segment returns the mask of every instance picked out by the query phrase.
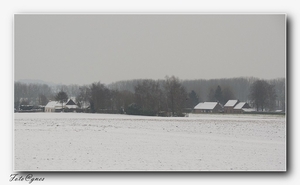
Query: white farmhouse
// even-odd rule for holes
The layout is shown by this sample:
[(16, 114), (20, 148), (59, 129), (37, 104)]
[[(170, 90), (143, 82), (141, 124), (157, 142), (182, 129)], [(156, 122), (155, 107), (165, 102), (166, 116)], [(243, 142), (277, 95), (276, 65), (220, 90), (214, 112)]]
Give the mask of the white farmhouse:
[[(57, 111), (62, 110), (62, 104), (60, 102), (56, 101), (50, 101), (45, 107), (45, 112), (59, 112)], [(64, 107), (64, 104), (63, 105)]]
[(70, 99), (65, 103), (63, 103), (63, 104), (57, 101), (52, 101), (48, 102), (48, 103), (45, 107), (45, 112), (58, 112), (62, 111), (62, 107), (63, 108), (66, 110), (74, 112), (78, 107), (76, 103), (71, 99)]

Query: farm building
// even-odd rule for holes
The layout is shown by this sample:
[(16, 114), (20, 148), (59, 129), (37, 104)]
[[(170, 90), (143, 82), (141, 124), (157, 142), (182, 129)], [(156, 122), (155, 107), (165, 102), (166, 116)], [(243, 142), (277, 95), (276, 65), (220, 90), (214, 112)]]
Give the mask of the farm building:
[(63, 104), (57, 101), (52, 101), (48, 102), (48, 103), (45, 107), (45, 112), (58, 112), (62, 111), (62, 108), (65, 108), (63, 109), (70, 111), (68, 112), (72, 111), (70, 112), (76, 111), (78, 106), (76, 104), (72, 99), (70, 99), (65, 103), (63, 103)]
[(252, 112), (254, 111), (250, 106), (248, 103), (244, 102), (239, 102), (239, 100), (228, 100), (228, 101), (224, 106), (224, 113), (237, 113)]
[(78, 107), (76, 103), (71, 99), (69, 99), (66, 104), (65, 107), (67, 109), (72, 112), (76, 111), (76, 110)]
[(234, 108), (239, 102), (239, 100), (228, 100), (226, 104), (224, 106), (224, 113), (234, 113)]
[(220, 103), (216, 102), (202, 102), (200, 103), (194, 107), (194, 113), (218, 113), (223, 111), (223, 107)]
[(252, 112), (256, 110), (252, 108), (251, 108), (249, 104), (245, 102), (241, 102), (239, 103), (235, 106), (233, 110), (235, 112), (233, 113), (237, 113)]
[(45, 112), (59, 112), (57, 111), (62, 110), (62, 104), (57, 101), (52, 101), (48, 102), (48, 103), (45, 107)]

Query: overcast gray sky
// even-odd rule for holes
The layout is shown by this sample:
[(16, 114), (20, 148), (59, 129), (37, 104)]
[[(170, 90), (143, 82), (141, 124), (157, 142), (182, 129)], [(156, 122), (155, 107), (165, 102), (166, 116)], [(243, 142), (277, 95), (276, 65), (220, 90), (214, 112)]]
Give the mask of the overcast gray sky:
[(68, 14), (62, 15), (36, 15), (17, 14), (14, 19), (14, 59), (15, 81), (22, 79), (37, 79), (55, 83), (72, 84), (89, 84), (95, 82), (109, 83), (121, 80), (138, 79), (164, 79), (166, 75), (173, 75), (182, 79), (209, 79), (253, 76), (267, 79), (285, 77), (285, 14), (273, 15), (268, 14), (262, 15), (228, 15), (178, 14), (173, 15), (141, 14), (98, 15), (86, 14), (72, 15)]

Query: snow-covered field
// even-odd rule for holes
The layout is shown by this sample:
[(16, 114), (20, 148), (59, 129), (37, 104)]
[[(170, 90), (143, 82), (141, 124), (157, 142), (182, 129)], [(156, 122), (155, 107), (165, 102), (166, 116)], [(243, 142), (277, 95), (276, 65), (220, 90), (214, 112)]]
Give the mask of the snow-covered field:
[(269, 115), (238, 115), (192, 114), (188, 117), (177, 118), (98, 114), (70, 113), (14, 113), (14, 170), (19, 171), (125, 171), (146, 171), (150, 170), (161, 171), (228, 171), (286, 171), (286, 125), (285, 116)]

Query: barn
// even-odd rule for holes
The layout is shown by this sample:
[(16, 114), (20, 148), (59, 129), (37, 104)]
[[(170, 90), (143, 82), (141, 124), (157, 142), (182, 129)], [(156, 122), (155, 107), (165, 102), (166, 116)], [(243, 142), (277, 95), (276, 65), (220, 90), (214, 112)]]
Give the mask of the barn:
[(70, 99), (66, 102), (65, 107), (69, 112), (74, 112), (75, 110), (75, 113), (78, 107), (76, 103), (71, 99)]
[(194, 107), (194, 113), (219, 113), (223, 111), (223, 107), (222, 104), (221, 104), (217, 102), (200, 102), (199, 104)]
[(252, 111), (252, 110), (248, 103), (244, 102), (239, 102), (233, 109), (233, 113), (240, 113)]
[(224, 106), (224, 113), (234, 113), (234, 108), (239, 102), (239, 100), (228, 100), (226, 104)]

